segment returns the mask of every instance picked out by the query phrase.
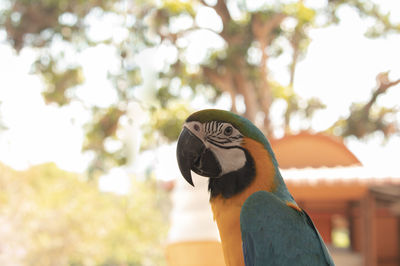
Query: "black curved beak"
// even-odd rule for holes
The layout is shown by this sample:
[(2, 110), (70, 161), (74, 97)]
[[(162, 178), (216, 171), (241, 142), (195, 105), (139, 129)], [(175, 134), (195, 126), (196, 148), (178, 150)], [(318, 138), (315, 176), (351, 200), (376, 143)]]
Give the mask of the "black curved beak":
[(221, 170), (221, 168), (217, 159), (212, 151), (206, 148), (203, 142), (188, 129), (184, 127), (178, 139), (177, 148), (177, 159), (180, 171), (183, 176), (188, 183), (194, 186), (191, 174), (191, 170), (200, 175), (210, 177), (219, 177)]

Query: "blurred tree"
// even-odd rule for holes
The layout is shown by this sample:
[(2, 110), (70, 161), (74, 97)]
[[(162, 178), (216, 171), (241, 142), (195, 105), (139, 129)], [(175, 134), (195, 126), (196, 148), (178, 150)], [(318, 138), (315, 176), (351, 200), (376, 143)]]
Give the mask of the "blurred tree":
[(160, 192), (153, 182), (149, 181), (143, 182), (133, 180), (132, 192), (127, 195), (117, 195), (109, 193), (99, 192), (97, 186), (92, 183), (84, 182), (80, 176), (60, 170), (53, 164), (38, 165), (24, 172), (14, 171), (0, 164), (0, 221), (2, 225), (0, 231), (0, 237), (3, 241), (0, 245), (0, 265), (39, 265), (46, 266), (81, 265), (116, 265), (165, 265), (162, 242), (165, 238), (168, 226), (162, 212), (163, 198)]
[[(316, 99), (303, 100), (292, 90), (297, 63), (304, 57), (310, 42), (309, 29), (326, 26), (339, 21), (337, 14), (342, 6), (349, 6), (358, 11), (360, 15), (374, 21), (366, 35), (373, 38), (400, 32), (400, 25), (391, 22), (389, 13), (382, 12), (377, 4), (370, 0), (331, 0), (318, 9), (311, 8), (303, 1), (253, 1), (251, 5), (245, 1), (231, 0), (173, 0), (151, 1), (96, 0), (92, 1), (42, 0), (34, 1), (8, 0), (0, 16), (0, 21), (6, 31), (9, 42), (18, 51), (27, 46), (38, 48), (38, 58), (32, 69), (42, 75), (48, 87), (43, 94), (47, 101), (64, 105), (79, 97), (74, 93), (74, 89), (83, 82), (83, 74), (78, 61), (74, 60), (80, 51), (92, 46), (105, 45), (115, 47), (120, 64), (118, 69), (110, 72), (110, 79), (118, 96), (117, 101), (110, 107), (91, 106), (94, 118), (87, 126), (87, 141), (84, 148), (95, 152), (94, 168), (103, 168), (109, 160), (116, 164), (125, 164), (127, 152), (122, 149), (110, 152), (103, 146), (106, 139), (118, 138), (117, 130), (122, 118), (126, 116), (129, 103), (136, 100), (133, 91), (142, 84), (138, 59), (137, 55), (150, 47), (169, 49), (169, 59), (160, 59), (156, 82), (150, 88), (156, 91), (156, 102), (151, 104), (154, 108), (149, 108), (153, 120), (152, 129), (159, 132), (169, 140), (176, 138), (179, 131), (173, 127), (180, 125), (184, 116), (160, 115), (168, 111), (170, 101), (179, 98), (180, 92), (191, 91), (191, 95), (202, 94), (210, 101), (218, 99), (223, 92), (231, 96), (232, 111), (238, 112), (237, 101), (243, 99), (246, 108), (243, 115), (259, 124), (270, 138), (274, 135), (269, 115), (272, 102), (277, 99), (282, 99), (288, 104), (284, 116), (286, 133), (290, 131), (290, 120), (299, 113), (305, 119), (310, 119), (316, 110), (325, 107)], [(394, 124), (385, 122), (387, 115), (396, 111), (380, 108), (374, 105), (378, 95), (384, 93), (396, 83), (388, 81), (392, 85), (373, 94), (370, 101), (353, 106), (350, 115), (332, 126), (331, 131), (344, 136), (352, 135), (361, 137), (376, 131), (382, 131), (387, 136), (399, 130)], [(271, 58), (277, 57), (284, 52), (292, 55), (288, 66), (289, 84), (280, 84), (272, 79), (268, 65)], [(115, 24), (112, 32), (107, 37), (95, 38), (90, 29), (96, 21), (111, 21)], [(201, 18), (201, 14), (208, 14), (214, 22), (210, 23)], [(188, 108), (182, 105), (179, 113), (189, 113)], [(193, 47), (207, 47), (201, 53)], [(210, 41), (192, 46), (206, 38)]]
[(398, 108), (390, 108), (380, 107), (375, 104), (378, 97), (383, 94), (390, 88), (400, 83), (400, 78), (394, 81), (390, 81), (388, 76), (389, 72), (383, 72), (378, 74), (376, 78), (377, 84), (376, 88), (373, 92), (368, 102), (364, 103), (354, 103), (350, 108), (350, 115), (346, 118), (340, 119), (327, 130), (332, 133), (340, 135), (344, 137), (350, 136), (354, 136), (358, 138), (362, 138), (374, 132), (382, 132), (386, 138), (399, 131), (398, 125), (395, 119), (388, 119), (389, 116), (393, 118), (393, 114), (399, 112)]

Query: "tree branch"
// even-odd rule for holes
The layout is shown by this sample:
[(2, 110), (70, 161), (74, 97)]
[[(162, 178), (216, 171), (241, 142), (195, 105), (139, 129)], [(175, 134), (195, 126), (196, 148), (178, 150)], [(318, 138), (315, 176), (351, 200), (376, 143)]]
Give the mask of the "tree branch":
[(253, 15), (251, 26), (252, 28), (252, 32), (254, 36), (261, 45), (264, 48), (269, 45), (273, 38), (272, 31), (280, 25), (283, 20), (287, 17), (287, 15), (282, 13), (278, 13), (274, 14), (271, 18), (266, 21), (262, 18), (261, 18), (259, 13), (257, 13)]
[[(217, 35), (221, 36), (221, 33), (217, 32), (212, 29), (208, 28), (202, 28), (197, 26), (193, 26), (193, 27), (180, 31), (176, 33), (169, 33), (165, 34), (158, 30), (157, 29), (157, 33), (161, 38), (162, 40), (167, 39), (175, 43), (177, 39), (187, 34), (197, 30), (205, 30)], [(224, 39), (226, 40), (225, 37)]]
[(223, 25), (226, 26), (232, 19), (226, 4), (225, 0), (218, 0), (214, 8), (217, 13), (221, 18), (223, 22)]
[(301, 38), (300, 35), (300, 33), (296, 30), (290, 40), (290, 44), (291, 44), (293, 50), (292, 61), (289, 67), (289, 73), (290, 77), (289, 86), (293, 86), (294, 84), (294, 80), (295, 72), (298, 61), (300, 54), (300, 46), (299, 46)]
[(273, 30), (278, 27), (281, 23), (287, 16), (286, 14), (278, 13), (275, 14), (270, 18), (266, 21), (261, 16), (261, 14), (257, 13), (253, 15), (251, 26), (252, 32), (255, 39), (259, 42), (262, 55), (261, 62), (259, 68), (261, 75), (259, 90), (259, 104), (262, 110), (265, 114), (263, 125), (263, 129), (264, 133), (271, 137), (272, 137), (273, 132), (271, 128), (269, 116), (270, 107), (272, 102), (272, 98), (271, 91), (268, 81), (268, 75), (269, 75), (267, 66), (268, 56), (266, 49), (270, 44), (274, 37)]
[(208, 4), (207, 4), (205, 0), (201, 0), (200, 2), (205, 6), (209, 7), (213, 7), (211, 6)]
[(236, 90), (242, 95), (243, 95), (246, 108), (246, 110), (244, 116), (253, 122), (255, 122), (255, 117), (256, 119), (257, 112), (259, 109), (257, 98), (255, 91), (254, 85), (250, 82), (248, 78), (244, 76), (245, 74), (241, 72), (240, 72), (233, 76), (233, 77)]
[(202, 69), (204, 74), (208, 81), (216, 87), (220, 89), (225, 92), (229, 93), (232, 102), (231, 111), (237, 113), (236, 102), (236, 96), (237, 94), (234, 88), (234, 86), (232, 78), (233, 75), (229, 72), (227, 72), (223, 74), (222, 75), (215, 72), (215, 69), (211, 69), (210, 67), (203, 66)]
[(400, 83), (400, 79), (393, 81), (389, 81), (389, 80), (388, 76), (389, 72), (382, 72), (384, 73), (379, 73), (376, 78), (378, 87), (372, 95), (370, 100), (366, 104), (363, 109), (364, 115), (368, 115), (372, 106), (376, 101), (379, 95), (386, 93), (387, 90), (392, 87)]
[(214, 9), (221, 19), (223, 24), (223, 28), (221, 32), (219, 33), (218, 33), (225, 41), (229, 43), (230, 42), (229, 37), (229, 35), (227, 33), (228, 25), (231, 21), (232, 19), (228, 9), (225, 1), (223, 0), (218, 0), (216, 4), (213, 6), (212, 6), (208, 4), (203, 0), (201, 0), (201, 3), (206, 6)]

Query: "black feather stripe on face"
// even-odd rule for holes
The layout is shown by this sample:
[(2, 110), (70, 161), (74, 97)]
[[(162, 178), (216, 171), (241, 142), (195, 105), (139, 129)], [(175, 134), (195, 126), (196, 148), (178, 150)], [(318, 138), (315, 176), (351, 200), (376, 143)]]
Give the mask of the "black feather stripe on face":
[(245, 154), (246, 158), (246, 162), (244, 166), (236, 171), (230, 172), (218, 178), (209, 178), (209, 184), (208, 189), (210, 192), (210, 197), (213, 198), (219, 195), (225, 198), (229, 198), (243, 191), (247, 187), (248, 187), (255, 177), (255, 164), (253, 159), (247, 150), (242, 148)]

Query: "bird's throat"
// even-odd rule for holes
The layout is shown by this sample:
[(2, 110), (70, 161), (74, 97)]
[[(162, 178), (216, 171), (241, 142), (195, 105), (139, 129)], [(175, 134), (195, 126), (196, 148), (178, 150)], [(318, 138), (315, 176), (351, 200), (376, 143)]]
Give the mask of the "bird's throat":
[(243, 149), (246, 157), (246, 162), (244, 166), (236, 171), (230, 172), (220, 177), (216, 178), (210, 178), (208, 188), (210, 192), (211, 199), (220, 195), (225, 199), (230, 198), (239, 193), (243, 191), (247, 187), (251, 184), (255, 177), (255, 166), (254, 161), (247, 150)]

